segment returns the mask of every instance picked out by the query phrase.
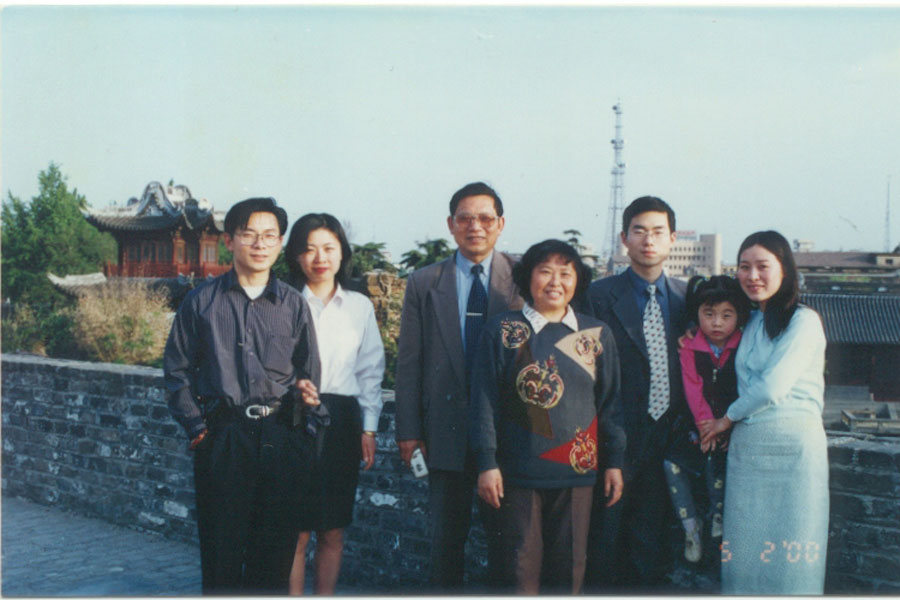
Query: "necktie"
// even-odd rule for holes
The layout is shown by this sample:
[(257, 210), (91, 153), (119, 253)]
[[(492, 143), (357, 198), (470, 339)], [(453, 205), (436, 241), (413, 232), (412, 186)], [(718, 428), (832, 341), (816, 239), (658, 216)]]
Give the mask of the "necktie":
[(465, 326), (466, 373), (471, 375), (471, 369), (478, 345), (479, 338), (486, 318), (488, 300), (486, 291), (480, 277), (483, 267), (480, 263), (471, 267), (471, 272), (474, 277), (467, 303)]
[(649, 298), (643, 314), (643, 329), (650, 365), (650, 390), (648, 408), (648, 413), (654, 420), (658, 420), (666, 411), (669, 405), (669, 395), (668, 357), (665, 328), (662, 312), (656, 297), (656, 286), (652, 284), (647, 287)]

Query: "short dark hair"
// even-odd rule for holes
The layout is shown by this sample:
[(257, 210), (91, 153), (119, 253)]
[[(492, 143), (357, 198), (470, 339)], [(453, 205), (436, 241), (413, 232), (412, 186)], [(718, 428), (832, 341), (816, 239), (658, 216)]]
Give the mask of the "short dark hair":
[(278, 221), (280, 235), (284, 235), (287, 228), (287, 215), (285, 210), (277, 205), (275, 199), (270, 197), (254, 197), (236, 203), (228, 210), (224, 222), (224, 228), (226, 233), (233, 237), (237, 230), (246, 228), (252, 214), (257, 213), (272, 213)]
[(767, 301), (764, 313), (764, 320), (766, 332), (769, 338), (773, 339), (786, 329), (799, 303), (799, 277), (792, 251), (786, 238), (776, 231), (768, 230), (753, 233), (743, 241), (738, 252), (737, 263), (740, 270), (740, 257), (745, 250), (757, 244), (772, 253), (780, 262), (783, 274), (783, 279), (781, 285), (774, 295)]
[(484, 182), (474, 182), (466, 185), (453, 194), (449, 204), (450, 216), (454, 216), (459, 204), (463, 199), (474, 196), (485, 195), (493, 198), (495, 210), (498, 216), (503, 216), (503, 207), (501, 199), (495, 190)]
[(624, 209), (623, 214), (622, 230), (627, 236), (630, 223), (635, 216), (647, 212), (663, 212), (667, 214), (669, 228), (671, 233), (676, 232), (676, 222), (674, 210), (664, 201), (658, 197), (650, 196), (643, 196), (634, 200)]
[(713, 306), (722, 302), (728, 302), (735, 308), (737, 315), (737, 323), (739, 327), (743, 327), (749, 319), (750, 303), (739, 284), (734, 278), (724, 275), (720, 275), (709, 277), (699, 275), (691, 278), (687, 285), (686, 303), (688, 314), (699, 322), (698, 313), (703, 306)]
[(577, 277), (576, 289), (573, 298), (580, 298), (591, 280), (592, 274), (590, 268), (585, 265), (581, 257), (573, 246), (561, 240), (555, 239), (548, 239), (530, 246), (519, 262), (514, 265), (512, 273), (513, 280), (518, 289), (519, 295), (529, 303), (534, 301), (530, 291), (530, 287), (533, 269), (553, 255), (558, 255), (564, 258), (567, 263), (572, 263)]
[(292, 277), (291, 283), (300, 289), (306, 284), (307, 278), (297, 260), (299, 256), (306, 251), (309, 235), (317, 229), (326, 229), (336, 236), (340, 244), (342, 255), (341, 263), (335, 277), (338, 283), (346, 287), (349, 280), (351, 265), (352, 250), (343, 227), (335, 217), (327, 213), (309, 213), (299, 218), (292, 228), (285, 250), (285, 258)]

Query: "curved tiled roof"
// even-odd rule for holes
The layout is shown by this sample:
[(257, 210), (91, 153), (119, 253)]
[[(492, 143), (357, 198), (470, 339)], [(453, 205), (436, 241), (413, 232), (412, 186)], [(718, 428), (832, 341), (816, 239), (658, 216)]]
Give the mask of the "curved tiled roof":
[(822, 317), (828, 343), (867, 344), (879, 344), (900, 345), (900, 295), (801, 294), (801, 301), (816, 310)]
[[(140, 201), (132, 197), (127, 206), (120, 208), (114, 207), (104, 210), (87, 210), (84, 217), (92, 224), (102, 231), (149, 231), (172, 230), (183, 226), (195, 230), (210, 227), (215, 231), (220, 233), (224, 231), (223, 215), (214, 212), (210, 203), (206, 199), (198, 201), (192, 197), (189, 189), (182, 185), (164, 187), (158, 182), (150, 182), (145, 188)], [(167, 191), (173, 195), (174, 200), (167, 195)]]
[(102, 231), (144, 231), (165, 230), (175, 228), (181, 220), (179, 216), (161, 215), (150, 216), (146, 215), (113, 215), (88, 213), (85, 219)]

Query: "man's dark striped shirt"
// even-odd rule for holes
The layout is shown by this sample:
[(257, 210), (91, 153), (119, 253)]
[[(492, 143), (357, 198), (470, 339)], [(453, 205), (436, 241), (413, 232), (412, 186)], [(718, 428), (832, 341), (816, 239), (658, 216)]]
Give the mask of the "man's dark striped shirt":
[(281, 397), (297, 379), (311, 379), (318, 388), (321, 371), (314, 328), (308, 304), (296, 289), (271, 276), (261, 297), (251, 301), (239, 284), (236, 273), (232, 270), (190, 291), (176, 314), (164, 353), (164, 368), (167, 400), (172, 415), (184, 428), (191, 439), (205, 429), (200, 406), (200, 398), (218, 398), (233, 406), (270, 402)]

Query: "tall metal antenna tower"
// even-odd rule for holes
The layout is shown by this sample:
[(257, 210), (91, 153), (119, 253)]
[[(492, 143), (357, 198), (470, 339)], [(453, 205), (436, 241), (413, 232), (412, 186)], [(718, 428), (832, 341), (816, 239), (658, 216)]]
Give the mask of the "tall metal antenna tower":
[(887, 182), (886, 205), (885, 227), (884, 250), (886, 253), (891, 252), (890, 219), (890, 175), (887, 175)]
[(624, 147), (624, 140), (622, 136), (622, 127), (621, 118), (622, 114), (621, 101), (617, 102), (612, 108), (616, 116), (615, 121), (615, 138), (611, 140), (614, 151), (614, 161), (611, 173), (612, 176), (610, 194), (609, 223), (609, 232), (607, 252), (609, 257), (608, 270), (611, 274), (613, 270), (613, 260), (619, 246), (619, 215), (623, 209), (624, 199), (624, 183), (625, 163), (622, 157), (622, 151)]

